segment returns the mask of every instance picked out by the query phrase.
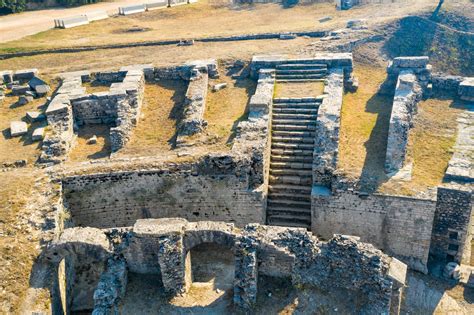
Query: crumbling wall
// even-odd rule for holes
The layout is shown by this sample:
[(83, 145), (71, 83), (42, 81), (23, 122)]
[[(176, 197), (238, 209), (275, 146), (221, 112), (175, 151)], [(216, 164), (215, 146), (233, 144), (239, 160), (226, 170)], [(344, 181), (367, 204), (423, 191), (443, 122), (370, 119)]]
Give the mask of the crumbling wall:
[(427, 263), (430, 245), (433, 220), (436, 205), (435, 201), (397, 196), (359, 194), (351, 191), (342, 191), (326, 196), (312, 195), (312, 232), (329, 239), (333, 234), (346, 234), (359, 236), (362, 241), (369, 242), (385, 252), (398, 258), (403, 261), (413, 269), (427, 273)]
[(132, 224), (138, 219), (146, 218), (181, 217), (194, 221), (205, 220), (220, 220), (228, 222), (233, 222), (240, 226), (252, 222), (264, 223), (264, 209), (262, 192), (254, 189), (252, 185), (255, 181), (252, 160), (238, 158), (226, 155), (205, 157), (197, 163), (174, 165), (156, 170), (129, 172), (122, 172), (70, 177), (63, 180), (65, 204), (70, 212), (74, 223), (83, 226), (106, 227), (128, 226)]
[(74, 123), (73, 113), (70, 100), (76, 98), (85, 94), (85, 88), (82, 87), (82, 76), (79, 74), (72, 74), (63, 78), (61, 85), (48, 105), (45, 113), (50, 127), (50, 131), (46, 135), (42, 143), (42, 152), (39, 159), (40, 163), (59, 163), (65, 160), (74, 143), (75, 137), (73, 125)]
[(413, 126), (413, 118), (417, 111), (417, 105), (428, 85), (431, 78), (429, 61), (428, 57), (398, 57), (392, 61), (387, 70), (388, 74), (388, 78), (384, 86), (390, 86), (392, 81), (396, 80), (395, 92), (392, 109), (388, 134), (385, 164), (385, 172), (389, 174), (394, 174), (405, 166), (406, 153), (410, 128)]
[(471, 218), (473, 205), (472, 204), (472, 193), (469, 189), (453, 188), (447, 188), (439, 187), (438, 189), (436, 210), (434, 218), (430, 252), (433, 256), (442, 261), (454, 261), (461, 263), (462, 258), (465, 246), (470, 246), (470, 240)]
[(326, 95), (318, 110), (318, 115), (316, 123), (316, 134), (315, 147), (313, 157), (313, 180), (314, 184), (324, 186), (329, 186), (332, 180), (333, 174), (337, 167), (339, 142), (340, 119), (344, 89), (344, 70), (341, 68), (330, 68), (329, 73), (324, 91)]

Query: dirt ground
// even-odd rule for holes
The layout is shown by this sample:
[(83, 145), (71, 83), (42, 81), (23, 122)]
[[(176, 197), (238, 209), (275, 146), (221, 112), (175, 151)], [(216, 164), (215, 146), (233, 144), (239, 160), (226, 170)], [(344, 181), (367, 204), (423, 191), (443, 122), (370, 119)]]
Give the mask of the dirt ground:
[[(232, 5), (213, 5), (212, 1), (202, 0), (197, 3), (126, 16), (118, 16), (67, 30), (55, 29), (39, 33), (22, 40), (13, 41), (0, 45), (0, 51), (7, 52), (36, 48), (68, 47), (75, 46), (133, 42), (151, 40), (158, 40), (231, 35), (250, 33), (275, 32), (286, 32), (306, 30), (320, 30), (338, 27), (343, 27), (348, 19), (361, 18), (367, 18), (370, 23), (379, 23), (422, 10), (432, 10), (433, 6), (432, 0), (418, 0), (409, 6), (397, 4), (384, 4), (384, 9), (377, 5), (358, 7), (348, 11), (337, 11), (332, 3), (321, 3), (302, 5), (286, 8), (280, 4)], [(24, 24), (28, 26), (31, 13), (27, 13), (24, 18), (20, 13), (16, 20), (22, 20)], [(319, 19), (328, 15), (332, 17), (331, 22), (319, 23)], [(3, 24), (12, 23), (10, 19)], [(12, 35), (2, 35), (6, 37), (12, 38)], [(44, 12), (46, 16), (52, 13)]]

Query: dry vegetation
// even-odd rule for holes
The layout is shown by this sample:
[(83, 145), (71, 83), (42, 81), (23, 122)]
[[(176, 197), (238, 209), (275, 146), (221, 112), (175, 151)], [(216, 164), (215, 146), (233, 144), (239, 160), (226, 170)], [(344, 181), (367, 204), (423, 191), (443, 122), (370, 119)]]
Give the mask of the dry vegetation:
[(360, 176), (362, 187), (368, 191), (378, 190), (385, 193), (396, 194), (414, 195), (431, 187), (435, 187), (441, 183), (449, 160), (452, 154), (452, 148), (455, 142), (457, 125), (456, 121), (457, 115), (466, 107), (461, 103), (456, 103), (451, 100), (431, 99), (419, 103), (419, 113), (415, 116), (414, 127), (410, 132), (407, 159), (407, 163), (413, 162), (412, 180), (402, 181), (388, 178), (384, 173), (384, 164), (391, 107), (393, 100), (393, 96), (377, 94), (378, 88), (386, 77), (385, 70), (364, 65), (356, 65), (355, 74), (360, 79), (360, 87), (356, 93), (345, 95), (342, 110), (340, 142), (340, 156), (339, 165), (349, 177), (356, 178)]
[(18, 308), (29, 285), (29, 276), (34, 259), (38, 253), (37, 240), (32, 232), (30, 234), (28, 223), (24, 222), (28, 215), (26, 207), (38, 172), (31, 169), (23, 169), (19, 170), (4, 172), (0, 172), (0, 220), (0, 314), (18, 314)]
[[(0, 45), (0, 51), (7, 52), (31, 49), (106, 44), (186, 38), (196, 38), (212, 36), (225, 36), (248, 33), (279, 32), (297, 31), (334, 28), (344, 26), (346, 20), (353, 18), (369, 18), (370, 22), (379, 22), (422, 9), (426, 10), (427, 0), (421, 0), (408, 6), (401, 6), (394, 4), (391, 9), (381, 11), (378, 6), (372, 6), (345, 11), (336, 11), (333, 3), (321, 3), (295, 6), (289, 9), (278, 4), (240, 5), (227, 5), (215, 6), (204, 0), (192, 5), (176, 7), (128, 16), (119, 16), (67, 30), (54, 29), (29, 36), (24, 39), (10, 42)], [(317, 19), (330, 15), (334, 19), (325, 23), (319, 23)]]
[(278, 82), (275, 84), (274, 97), (277, 98), (282, 98), (291, 97), (295, 98), (306, 97), (316, 97), (324, 93), (324, 82), (315, 82), (285, 82), (287, 83)]
[[(227, 71), (221, 63), (220, 68), (220, 75), (219, 79), (211, 79), (209, 91), (207, 96), (205, 118), (208, 122), (208, 132), (217, 136), (219, 143), (223, 145), (228, 144), (232, 139), (234, 130), (238, 122), (247, 119), (248, 110), (247, 106), (251, 96), (255, 93), (256, 81), (249, 79), (233, 79), (227, 74), (223, 72)], [(219, 83), (227, 83), (227, 87), (222, 90), (216, 92), (212, 92), (212, 86)]]
[[(68, 158), (68, 162), (75, 162), (84, 161), (92, 159), (96, 159), (108, 157), (110, 154), (110, 142), (109, 138), (110, 128), (106, 125), (87, 125), (79, 128), (77, 134), (77, 138), (74, 146)], [(97, 138), (97, 142), (94, 144), (88, 144), (86, 141), (95, 135)]]
[(148, 156), (155, 155), (159, 155), (171, 150), (172, 142), (176, 132), (176, 126), (183, 103), (187, 87), (185, 81), (179, 80), (161, 80), (155, 83), (147, 83), (145, 87), (145, 96), (140, 119), (137, 126), (134, 130), (130, 142), (121, 150), (121, 154), (126, 155), (144, 155)]

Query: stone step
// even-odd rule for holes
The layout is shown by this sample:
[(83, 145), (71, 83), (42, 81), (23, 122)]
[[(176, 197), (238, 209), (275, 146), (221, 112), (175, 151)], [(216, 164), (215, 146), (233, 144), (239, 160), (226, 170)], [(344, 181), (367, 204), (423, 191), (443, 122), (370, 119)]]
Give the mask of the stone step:
[(269, 196), (269, 198), (278, 199), (292, 200), (299, 201), (304, 201), (311, 202), (311, 194), (307, 192), (303, 193), (293, 192), (294, 191), (288, 192), (283, 191), (279, 192), (274, 192), (273, 190)]
[(314, 124), (312, 125), (273, 125), (272, 127), (272, 131), (298, 131), (302, 132), (309, 131), (314, 131), (316, 130), (316, 126)]
[(272, 146), (271, 144), (272, 149), (300, 149), (313, 150), (314, 148), (314, 144), (296, 143), (286, 143), (272, 142)]
[(315, 150), (292, 149), (273, 149), (272, 147), (271, 152), (272, 155), (287, 156), (294, 156), (305, 157), (305, 156), (312, 157), (313, 155), (313, 151)]
[(279, 80), (297, 80), (318, 79), (322, 79), (324, 78), (326, 74), (322, 74), (278, 74), (276, 75), (276, 79)]
[(303, 211), (311, 208), (311, 204), (310, 200), (293, 200), (285, 198), (280, 198), (271, 196), (267, 200), (267, 205), (271, 205), (272, 208), (276, 207), (287, 208), (285, 207), (301, 209)]
[(314, 137), (302, 137), (298, 136), (288, 137), (282, 137), (272, 136), (272, 143), (300, 143), (313, 144), (313, 146), (315, 141)]
[(327, 69), (327, 65), (326, 64), (308, 63), (297, 63), (291, 64), (293, 63), (289, 63), (285, 64), (277, 65), (276, 68), (277, 70), (302, 69)]
[(269, 183), (272, 184), (284, 184), (305, 185), (311, 185), (312, 183), (312, 176), (296, 176), (284, 175), (278, 176), (270, 175), (269, 178)]
[(286, 120), (284, 119), (293, 120), (315, 120), (317, 119), (317, 115), (315, 114), (303, 114), (299, 113), (295, 114), (291, 114), (273, 113), (272, 116), (273, 119), (281, 119)]
[(302, 194), (306, 193), (310, 196), (312, 188), (310, 185), (299, 185), (279, 184), (275, 184), (273, 185), (269, 185), (268, 189), (271, 194), (269, 195), (272, 196), (274, 192), (275, 193), (297, 193)]
[(285, 162), (282, 164), (285, 165), (292, 163), (301, 163), (305, 164), (312, 165), (313, 159), (313, 157), (304, 157), (292, 156), (288, 156), (272, 155), (271, 158), (271, 163)]
[(322, 101), (324, 97), (323, 96), (319, 96), (317, 97), (313, 97), (293, 98), (274, 98), (273, 101), (274, 104), (278, 104), (283, 103), (283, 104), (294, 103), (318, 103)]
[(302, 119), (298, 120), (288, 119), (274, 119), (273, 118), (272, 123), (273, 126), (278, 125), (314, 125), (316, 124), (316, 120), (312, 120)]
[(283, 169), (271, 169), (269, 173), (273, 176), (293, 176), (308, 177), (312, 177), (312, 169), (298, 169), (290, 168), (287, 168)]
[(272, 111), (273, 112), (275, 112), (275, 110), (285, 109), (286, 110), (292, 109), (309, 110), (318, 110), (320, 105), (317, 103), (276, 103), (278, 104), (273, 104)]
[(267, 207), (267, 214), (272, 215), (288, 215), (294, 217), (306, 217), (311, 215), (311, 206), (306, 206), (300, 207), (296, 206), (290, 207), (292, 206), (287, 206), (284, 204), (280, 204), (276, 205), (272, 204), (268, 204)]
[(290, 131), (273, 131), (272, 134), (272, 136), (281, 137), (309, 137), (313, 138), (317, 135), (316, 134), (315, 132), (308, 132)]
[(278, 69), (277, 67), (276, 72), (277, 78), (279, 75), (296, 74), (306, 75), (309, 74), (327, 74), (327, 69), (315, 69), (309, 68), (311, 69), (306, 68), (302, 69)]
[(275, 107), (272, 109), (272, 113), (275, 114), (307, 114), (305, 115), (311, 114), (315, 115), (317, 118), (318, 108), (306, 108), (307, 106), (303, 107)]
[(289, 78), (287, 79), (276, 79), (275, 81), (279, 83), (296, 83), (313, 82), (323, 82), (326, 80), (324, 79), (303, 79), (299, 78), (295, 79), (293, 78)]
[(309, 229), (311, 226), (311, 217), (302, 219), (298, 219), (291, 216), (289, 217), (285, 216), (273, 215), (275, 216), (270, 215), (267, 217), (267, 221), (269, 225), (280, 226), (292, 227), (303, 228)]
[(284, 169), (303, 170), (312, 170), (312, 156), (311, 158), (311, 162), (307, 163), (299, 162), (273, 162), (273, 160), (270, 164), (270, 168), (275, 170), (280, 169)]

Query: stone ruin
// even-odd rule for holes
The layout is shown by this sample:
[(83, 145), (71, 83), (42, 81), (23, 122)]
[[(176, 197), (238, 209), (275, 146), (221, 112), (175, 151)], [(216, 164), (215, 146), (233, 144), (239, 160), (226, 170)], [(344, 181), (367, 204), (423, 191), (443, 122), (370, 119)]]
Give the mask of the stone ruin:
[[(58, 278), (50, 281), (54, 309), (58, 311), (94, 309), (94, 314), (114, 313), (126, 293), (127, 273), (160, 274), (164, 289), (172, 296), (186, 293), (191, 283), (189, 250), (202, 243), (216, 243), (231, 249), (236, 258), (233, 294), (234, 305), (249, 310), (255, 305), (258, 288), (258, 275), (290, 278), (295, 287), (309, 287), (343, 296), (347, 294), (362, 301), (360, 313), (398, 313), (405, 280), (406, 267), (427, 274), (429, 257), (443, 261), (461, 263), (465, 261), (471, 239), (472, 192), (468, 186), (472, 181), (472, 145), (463, 140), (471, 129), (472, 117), (467, 112), (460, 117), (458, 141), (445, 177), (454, 183), (438, 187), (435, 197), (426, 198), (385, 195), (360, 191), (358, 184), (348, 180), (337, 170), (341, 108), (344, 94), (357, 89), (357, 79), (353, 77), (352, 54), (341, 53), (294, 59), (283, 56), (254, 56), (249, 67), (250, 76), (257, 81), (256, 93), (250, 98), (248, 119), (238, 123), (232, 147), (228, 152), (206, 154), (192, 161), (176, 163), (158, 163), (138, 170), (125, 162), (122, 170), (81, 174), (64, 172), (56, 174), (54, 180), (60, 182), (58, 212), (67, 214), (67, 220), (56, 225), (69, 227), (42, 254), (40, 262)], [(43, 142), (42, 161), (56, 163), (64, 160), (74, 141), (76, 124), (111, 124), (112, 151), (116, 152), (126, 144), (140, 115), (145, 80), (180, 79), (188, 82), (182, 120), (177, 127), (177, 147), (191, 147), (189, 137), (203, 132), (206, 127), (204, 116), (209, 78), (217, 76), (217, 61), (201, 60), (182, 65), (158, 68), (151, 65), (136, 65), (113, 72), (80, 72), (63, 74), (61, 85), (53, 97), (46, 112), (52, 131)], [(432, 74), (427, 57), (403, 57), (394, 59), (387, 68), (388, 77), (381, 89), (394, 94), (387, 148), (386, 172), (400, 171), (404, 166), (406, 145), (418, 101), (439, 94), (468, 99), (472, 98), (472, 79)], [(324, 93), (318, 97), (276, 98), (274, 92), (275, 82), (325, 82)], [(86, 94), (82, 83), (95, 80), (111, 85), (108, 92)], [(65, 289), (60, 289), (58, 279), (66, 281)]]
[[(294, 286), (314, 287), (329, 292), (335, 290), (358, 297), (361, 307), (360, 312), (396, 314), (399, 310), (406, 274), (406, 266), (397, 260), (389, 257), (371, 245), (359, 242), (356, 238), (338, 235), (327, 242), (322, 242), (304, 229), (265, 226), (257, 224), (249, 224), (241, 230), (229, 223), (204, 221), (193, 223), (177, 218), (139, 220), (131, 227), (103, 230), (92, 228), (72, 228), (64, 230), (60, 238), (52, 243), (42, 254), (41, 260), (57, 273), (54, 278), (64, 278), (66, 282), (65, 292), (54, 291), (52, 298), (55, 312), (68, 312), (83, 309), (94, 309), (93, 314), (105, 314), (116, 313), (127, 289), (127, 272), (161, 275), (164, 288), (171, 296), (186, 293), (191, 283), (190, 250), (199, 244), (215, 242), (231, 249), (235, 256), (235, 272), (233, 300), (235, 306), (248, 310), (256, 303), (258, 287), (257, 280), (258, 275), (268, 275), (274, 277), (290, 277)], [(64, 272), (58, 266), (63, 260), (66, 267)]]

